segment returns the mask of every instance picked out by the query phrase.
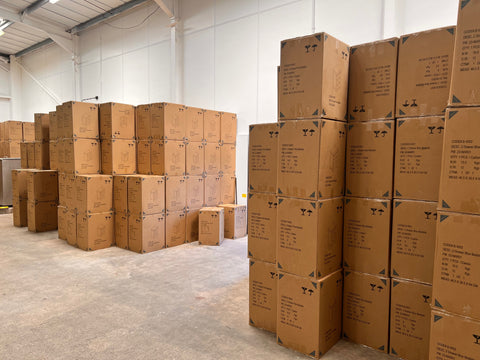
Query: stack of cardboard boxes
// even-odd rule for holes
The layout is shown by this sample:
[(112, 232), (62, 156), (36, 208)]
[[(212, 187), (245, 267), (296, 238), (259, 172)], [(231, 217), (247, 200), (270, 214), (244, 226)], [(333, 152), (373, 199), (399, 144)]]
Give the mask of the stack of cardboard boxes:
[(34, 232), (39, 232), (57, 230), (57, 216), (58, 194), (58, 175), (57, 171), (51, 170), (31, 170), (26, 172), (27, 184), (27, 195), (28, 199), (27, 206), (27, 216), (28, 230)]
[[(23, 129), (24, 124), (20, 121), (7, 121), (0, 124), (0, 157), (15, 158), (20, 157), (21, 151), (20, 147), (22, 142), (24, 138)], [(26, 134), (27, 138), (31, 139), (31, 125), (25, 122)]]

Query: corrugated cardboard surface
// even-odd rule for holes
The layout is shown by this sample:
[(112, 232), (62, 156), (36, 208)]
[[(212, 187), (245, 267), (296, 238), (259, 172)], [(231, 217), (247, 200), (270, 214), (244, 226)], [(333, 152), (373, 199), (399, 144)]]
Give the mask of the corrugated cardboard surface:
[(186, 212), (186, 242), (191, 242), (198, 241), (199, 235), (199, 215), (200, 209), (188, 209)]
[(23, 140), (26, 141), (30, 142), (35, 141), (35, 124), (32, 122), (23, 122)]
[(171, 103), (156, 103), (151, 105), (151, 136), (153, 139), (176, 140), (184, 140), (186, 132), (185, 113), (185, 106)]
[(217, 207), (207, 207), (200, 209), (199, 218), (199, 245), (219, 245), (223, 242), (224, 238), (224, 209)]
[(32, 170), (27, 172), (27, 187), (28, 197), (29, 201), (58, 201), (58, 172), (51, 170)]
[(65, 155), (63, 169), (59, 168), (64, 172), (72, 174), (95, 174), (100, 173), (100, 152), (100, 144), (99, 140), (93, 139), (85, 139), (81, 138), (73, 139), (62, 139)]
[(12, 196), (13, 214), (13, 225), (16, 227), (24, 227), (28, 226), (28, 200), (25, 198), (20, 198), (14, 195)]
[(133, 216), (138, 217), (142, 215), (156, 214), (165, 212), (165, 177), (161, 176), (147, 175), (138, 175), (129, 177), (127, 182), (128, 190), (128, 212)]
[(28, 168), (35, 168), (36, 163), (35, 162), (35, 143), (33, 142), (29, 142), (27, 145), (27, 160)]
[(66, 240), (67, 236), (67, 220), (68, 210), (66, 207), (62, 206), (58, 206), (57, 208), (58, 218), (58, 238), (64, 240)]
[(237, 117), (235, 113), (221, 112), (221, 142), (224, 144), (236, 144), (237, 126)]
[(136, 144), (135, 140), (114, 139), (112, 140), (101, 140), (101, 155), (102, 159), (101, 164), (103, 174), (135, 174), (137, 169), (136, 162)]
[(151, 215), (146, 215), (139, 217), (129, 216), (128, 225), (128, 244), (129, 250), (141, 253), (146, 253), (159, 250), (165, 248), (165, 214), (153, 214)]
[(185, 210), (180, 210), (182, 211), (167, 212), (166, 216), (165, 231), (165, 237), (166, 247), (172, 247), (180, 245), (186, 243), (186, 225), (187, 227), (186, 218), (186, 214)]
[(37, 169), (41, 169), (46, 170), (50, 169), (50, 158), (49, 142), (47, 141), (44, 142), (36, 141), (34, 143), (34, 167)]
[(118, 213), (127, 212), (128, 208), (127, 202), (128, 196), (128, 185), (127, 187), (128, 180), (128, 176), (122, 175), (114, 175), (113, 178), (113, 207), (115, 212)]
[(236, 145), (232, 144), (222, 144), (220, 148), (220, 170), (222, 174), (235, 174), (236, 168)]
[(200, 209), (205, 204), (204, 193), (204, 180), (203, 176), (186, 176), (186, 204), (187, 208), (196, 209)]
[(186, 168), (185, 157), (186, 154), (185, 149), (185, 145), (183, 141), (159, 140), (153, 140), (151, 146), (151, 165), (152, 173), (156, 175), (161, 175), (178, 176), (185, 175)]
[(97, 213), (77, 215), (77, 245), (80, 249), (88, 251), (98, 250), (112, 246), (114, 243), (114, 221), (113, 212), (105, 212), (103, 213)]
[(220, 199), (219, 203), (221, 204), (236, 203), (236, 191), (237, 179), (235, 175), (224, 174), (220, 176)]
[(204, 119), (204, 113), (203, 109), (192, 107), (186, 107), (185, 114), (186, 131), (185, 138), (190, 142), (199, 142), (203, 141)]
[(117, 211), (114, 213), (115, 229), (114, 233), (115, 235), (115, 243), (117, 247), (124, 249), (128, 249), (128, 234), (129, 230), (128, 223), (129, 218), (126, 211)]
[(99, 118), (98, 107), (96, 104), (77, 102), (67, 102), (62, 105), (63, 119), (63, 134), (59, 134), (64, 138), (99, 139)]
[(28, 199), (28, 177), (27, 175), (29, 171), (28, 169), (17, 169), (12, 171), (12, 193), (13, 197), (16, 197), (22, 199)]
[(57, 113), (58, 112), (54, 111), (53, 112), (49, 112), (49, 140), (52, 141), (57, 140), (59, 137), (58, 130), (59, 126), (58, 125), (58, 120)]
[(49, 169), (56, 170), (58, 170), (58, 154), (57, 141), (55, 140), (49, 142)]
[(27, 212), (28, 226), (28, 230), (34, 232), (42, 232), (56, 230), (57, 228), (57, 201), (50, 201), (38, 202), (29, 200), (27, 204), (28, 209)]
[(137, 143), (137, 173), (142, 174), (148, 175), (152, 174), (151, 154), (152, 140), (138, 140)]
[[(35, 141), (49, 141), (49, 114), (34, 114), (35, 132)], [(6, 124), (6, 134), (8, 133), (8, 129)]]
[(183, 211), (186, 207), (187, 199), (187, 178), (184, 176), (166, 176), (165, 179), (166, 188), (165, 193), (165, 207), (167, 212)]
[(66, 216), (66, 240), (68, 244), (73, 246), (77, 246), (77, 218), (76, 209), (67, 208), (68, 212)]
[(201, 142), (194, 142), (190, 141), (185, 144), (186, 156), (185, 154), (186, 170), (186, 175), (203, 175), (205, 167), (205, 153), (204, 144)]
[(221, 119), (220, 121), (221, 116), (220, 112), (215, 111), (211, 110), (204, 110), (204, 138), (206, 142), (218, 144), (221, 139)]
[(216, 206), (221, 203), (221, 176), (217, 175), (208, 175), (204, 177), (205, 191), (204, 189), (205, 197), (205, 206)]
[(28, 143), (24, 142), (23, 142), (21, 143), (20, 144), (20, 150), (21, 164), (21, 168), (24, 169), (28, 169)]
[(209, 143), (207, 142), (204, 147), (205, 151), (205, 173), (208, 175), (216, 175), (220, 172), (221, 166), (221, 146), (217, 143)]
[(100, 105), (99, 106), (100, 138), (104, 140), (109, 139), (124, 139), (135, 140), (135, 106), (117, 103), (105, 103)]
[(246, 236), (247, 228), (247, 210), (245, 205), (227, 204), (223, 204), (218, 206), (224, 208), (224, 237), (230, 239), (235, 239), (240, 238)]
[(250, 259), (249, 276), (249, 325), (268, 331), (276, 334), (277, 302), (277, 283), (278, 275), (275, 264), (261, 261), (256, 259)]
[(75, 184), (76, 199), (75, 200), (76, 206), (74, 207), (78, 210), (79, 214), (88, 213), (101, 213), (113, 211), (113, 177), (109, 175), (80, 175), (76, 177)]
[(136, 136), (137, 140), (147, 140), (151, 139), (151, 105), (147, 104), (148, 105), (140, 105), (136, 107)]

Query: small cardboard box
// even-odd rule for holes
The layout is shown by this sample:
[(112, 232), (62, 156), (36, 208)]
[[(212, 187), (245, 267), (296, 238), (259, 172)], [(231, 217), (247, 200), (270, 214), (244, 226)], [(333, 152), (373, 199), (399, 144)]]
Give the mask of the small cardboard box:
[(199, 216), (199, 245), (219, 245), (223, 242), (224, 238), (224, 209), (219, 207), (205, 207), (200, 209)]
[(314, 200), (322, 198), (330, 198), (344, 195), (345, 156), (346, 124), (338, 121), (326, 120), (304, 120), (302, 121), (289, 121), (279, 124), (277, 182), (279, 195)]
[(40, 141), (35, 141), (34, 144), (34, 153), (35, 167), (36, 169), (49, 170), (50, 168), (50, 156), (49, 141), (42, 142)]
[(113, 210), (117, 213), (127, 212), (128, 208), (127, 202), (128, 196), (128, 187), (127, 185), (129, 176), (121, 175), (114, 175), (113, 178)]
[(26, 166), (30, 169), (34, 169), (36, 164), (35, 161), (35, 142), (28, 142), (27, 145), (27, 162), (28, 166)]
[(104, 140), (117, 139), (135, 140), (135, 107), (131, 105), (116, 103), (105, 103), (99, 105), (100, 135), (100, 139)]
[(184, 105), (180, 105), (169, 103), (156, 103), (151, 105), (151, 136), (153, 139), (164, 140), (173, 140), (184, 141), (186, 134), (185, 114), (186, 110)]
[(447, 107), (452, 67), (455, 38), (455, 26), (421, 32), (413, 34), (403, 35), (400, 39), (397, 76), (396, 117), (414, 117), (419, 116), (442, 115)]
[(135, 174), (137, 169), (136, 162), (136, 144), (135, 140), (114, 139), (110, 140), (101, 140), (101, 155), (102, 159), (101, 164), (103, 174)]
[(249, 132), (248, 170), (248, 184), (249, 191), (256, 192), (277, 193), (277, 161), (278, 145), (279, 123), (272, 124), (262, 124), (250, 125)]
[(280, 71), (281, 87), (279, 95), (279, 120), (326, 118), (347, 121), (347, 104), (349, 57), (349, 46), (326, 33), (318, 33), (310, 35), (282, 41), (281, 46), (281, 56)]
[(342, 258), (342, 233), (344, 201), (342, 197), (322, 200), (314, 202), (300, 199), (279, 197), (277, 208), (277, 248), (276, 253), (278, 269), (293, 274), (314, 279), (323, 277), (341, 268)]
[(68, 208), (76, 211), (76, 177), (75, 175), (67, 174), (65, 178), (65, 185), (64, 190), (65, 198), (62, 204)]
[(390, 294), (390, 278), (355, 272), (351, 272), (346, 270), (344, 280), (343, 311), (343, 336), (350, 341), (367, 346), (388, 354), (389, 332)]
[(249, 325), (274, 333), (276, 333), (277, 301), (277, 283), (278, 275), (275, 264), (261, 261), (256, 259), (250, 259), (249, 276)]
[(432, 284), (436, 233), (437, 211), (437, 202), (410, 201), (402, 200), (394, 200), (392, 227), (391, 273), (394, 277), (406, 279)]
[(152, 173), (151, 154), (152, 140), (141, 140), (137, 142), (136, 150), (137, 152), (137, 174), (151, 175)]
[(221, 121), (221, 144), (236, 144), (237, 128), (237, 115), (233, 113), (221, 112), (220, 123)]
[(71, 139), (62, 139), (65, 153), (64, 172), (72, 174), (96, 174), (100, 173), (100, 144), (99, 140), (93, 139), (85, 139), (81, 138)]
[(236, 145), (230, 144), (225, 143), (220, 146), (220, 172), (223, 174), (231, 174), (235, 175), (236, 169)]
[(343, 253), (343, 264), (345, 269), (383, 276), (388, 276), (390, 268), (389, 266), (390, 252), (390, 237), (391, 201), (384, 200), (347, 197), (345, 201)]
[(99, 121), (98, 106), (95, 104), (79, 102), (72, 102), (63, 103), (63, 137), (68, 138), (99, 139)]
[(161, 176), (145, 175), (129, 176), (127, 181), (128, 191), (127, 199), (128, 203), (128, 211), (131, 216), (138, 217), (153, 214), (157, 214), (165, 212), (165, 177)]
[(210, 110), (204, 110), (204, 139), (207, 143), (211, 143), (218, 144), (221, 139), (221, 113), (216, 111)]
[(128, 234), (129, 230), (128, 223), (129, 218), (126, 211), (119, 211), (114, 213), (114, 217), (115, 227), (114, 231), (115, 237), (115, 243), (117, 247), (124, 249), (128, 249)]
[(247, 214), (248, 220), (248, 257), (271, 263), (276, 263), (277, 221), (277, 207), (278, 203), (275, 194), (261, 193), (249, 193), (248, 198), (248, 210)]
[(22, 198), (16, 197), (15, 194), (13, 197), (12, 195), (13, 214), (13, 225), (16, 227), (24, 227), (28, 226), (28, 201), (26, 198)]
[(20, 149), (21, 167), (23, 169), (28, 169), (28, 143), (26, 142), (21, 142), (20, 145)]
[(58, 155), (57, 140), (54, 140), (49, 142), (49, 147), (48, 145), (49, 151), (49, 169), (54, 170), (59, 170), (58, 163)]
[(191, 242), (198, 241), (199, 233), (199, 215), (200, 209), (187, 209), (186, 212), (186, 242)]
[(77, 214), (76, 209), (67, 208), (68, 211), (66, 217), (66, 240), (69, 245), (73, 246), (77, 246)]
[(23, 122), (22, 126), (23, 128), (23, 141), (27, 142), (31, 142), (35, 141), (35, 123), (33, 122)]
[(147, 140), (151, 139), (151, 105), (148, 104), (144, 105), (140, 105), (136, 107), (136, 140)]
[(186, 107), (185, 112), (185, 121), (186, 131), (185, 138), (190, 142), (203, 142), (204, 120), (204, 113), (203, 109), (192, 107)]
[(234, 175), (224, 174), (220, 176), (220, 184), (221, 188), (220, 195), (220, 204), (224, 204), (235, 203), (236, 201), (236, 176)]
[(277, 290), (277, 343), (286, 347), (316, 358), (323, 356), (341, 337), (342, 321), (342, 299), (343, 279), (342, 270), (317, 280), (284, 273), (279, 271), (278, 275)]
[(180, 211), (171, 211), (167, 212), (166, 216), (165, 231), (165, 237), (166, 247), (172, 247), (180, 245), (186, 243), (186, 225), (187, 227), (186, 218), (186, 213), (184, 209)]
[(66, 207), (62, 206), (58, 206), (57, 208), (58, 216), (58, 238), (64, 240), (66, 240), (67, 236), (67, 222), (68, 210)]
[(77, 214), (77, 246), (81, 249), (87, 251), (92, 251), (107, 248), (114, 244), (114, 221), (113, 212), (103, 212), (105, 213)]
[(185, 144), (183, 141), (159, 140), (153, 140), (151, 146), (151, 170), (154, 175), (182, 176), (185, 175), (186, 169), (185, 155), (186, 157)]
[(43, 232), (55, 230), (57, 229), (57, 201), (36, 201), (28, 200), (27, 206), (27, 210), (28, 230), (32, 232)]
[(397, 123), (396, 132), (394, 186), (394, 197), (398, 198), (414, 200), (437, 201), (441, 166), (443, 140), (445, 124), (445, 117), (427, 117), (398, 119)]
[(356, 46), (350, 48), (348, 108), (348, 122), (365, 121), (383, 119), (394, 119), (395, 113), (396, 77), (398, 51), (398, 37), (364, 44)]
[(50, 141), (54, 141), (58, 139), (59, 138), (58, 133), (58, 119), (56, 111), (52, 111), (54, 112), (49, 112), (49, 139)]
[(186, 175), (203, 175), (205, 170), (204, 165), (205, 167), (205, 145), (201, 142), (186, 142), (185, 144), (186, 156), (185, 154), (186, 168)]
[(227, 204), (223, 204), (218, 206), (224, 208), (224, 237), (230, 239), (235, 239), (240, 238), (246, 236), (247, 232), (247, 210), (245, 205)]
[(50, 132), (49, 127), (49, 114), (34, 114), (35, 134), (35, 141), (48, 141), (50, 140), (49, 133)]
[(166, 176), (165, 179), (165, 206), (166, 212), (171, 212), (182, 211), (186, 209), (187, 199), (187, 178), (184, 176)]
[(221, 177), (217, 175), (207, 175), (204, 179), (204, 193), (205, 205), (214, 207), (221, 203)]
[(128, 223), (128, 246), (129, 250), (141, 253), (146, 253), (156, 251), (165, 248), (165, 215), (160, 213), (157, 214), (145, 215), (138, 217), (134, 217), (130, 213)]
[(113, 177), (109, 175), (78, 175), (75, 180), (76, 206), (75, 206), (78, 211), (78, 214), (104, 213), (113, 211)]
[(12, 181), (12, 196), (21, 199), (28, 199), (28, 173), (31, 171), (27, 169), (15, 169), (11, 171)]
[(8, 140), (10, 141), (5, 141), (5, 153), (6, 157), (11, 158), (20, 158), (21, 156), (20, 147), (20, 143), (22, 142), (15, 140)]
[(208, 142), (204, 145), (205, 153), (205, 163), (204, 167), (205, 169), (205, 174), (210, 175), (218, 175), (220, 171), (221, 167), (221, 148), (220, 144), (216, 143), (208, 143)]
[(186, 204), (187, 208), (192, 209), (198, 209), (205, 205), (204, 194), (204, 180), (203, 176), (186, 176)]
[(379, 199), (381, 198), (392, 199), (394, 161), (395, 125), (395, 120), (386, 120), (384, 121), (377, 121), (357, 123), (348, 125), (346, 165), (346, 195)]
[(27, 172), (27, 185), (28, 197), (29, 201), (34, 201), (41, 202), (50, 201), (54, 202), (58, 201), (58, 175), (57, 171), (49, 170), (31, 170)]
[(395, 279), (392, 279), (391, 298), (390, 327), (390, 353), (403, 359), (420, 360), (424, 360), (429, 358), (430, 325), (432, 286), (415, 282)]

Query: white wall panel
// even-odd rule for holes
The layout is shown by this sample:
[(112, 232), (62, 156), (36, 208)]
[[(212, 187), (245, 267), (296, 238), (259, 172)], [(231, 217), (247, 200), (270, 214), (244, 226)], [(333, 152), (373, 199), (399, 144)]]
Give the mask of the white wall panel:
[(124, 59), (123, 75), (124, 81), (124, 102), (128, 104), (136, 105), (148, 102), (149, 94), (148, 95), (149, 89), (148, 82), (149, 78), (148, 73), (148, 51), (147, 47), (142, 49), (125, 54)]
[(3, 70), (3, 68), (0, 68), (0, 95), (10, 96), (10, 73), (7, 71)]
[(99, 94), (100, 98), (99, 99), (100, 103), (107, 102), (117, 102), (124, 103), (124, 81), (123, 60), (123, 56), (117, 56), (105, 60), (100, 63), (101, 69), (101, 93)]
[(404, 8), (404, 19), (403, 32), (407, 34), (445, 26), (455, 25), (457, 21), (458, 7), (458, 1), (454, 0), (424, 0), (420, 1), (416, 0), (402, 0), (401, 3)]
[(171, 101), (170, 84), (170, 41), (164, 41), (154, 45), (149, 48), (148, 76), (149, 76), (148, 82), (149, 92), (149, 96), (147, 100), (141, 100), (145, 103), (162, 102), (167, 102)]
[(82, 99), (89, 98), (102, 95), (101, 88), (101, 62), (97, 62), (79, 66), (80, 70), (81, 96)]
[(215, 6), (215, 23), (220, 24), (231, 21), (250, 15), (256, 14), (258, 10), (258, 0), (224, 0), (220, 1), (216, 1)]
[(5, 122), (3, 121), (11, 120), (10, 117), (10, 101), (6, 99), (1, 99), (0, 97), (0, 122)]
[(204, 0), (200, 1), (196, 0), (183, 0), (180, 5), (181, 17), (183, 24), (184, 32), (187, 33), (198, 31), (214, 25), (215, 19), (215, 0)]
[(246, 134), (237, 136), (236, 160), (237, 178), (237, 195), (238, 203), (247, 205), (247, 198), (242, 196), (242, 194), (248, 194), (248, 176), (247, 178), (248, 170), (248, 134)]

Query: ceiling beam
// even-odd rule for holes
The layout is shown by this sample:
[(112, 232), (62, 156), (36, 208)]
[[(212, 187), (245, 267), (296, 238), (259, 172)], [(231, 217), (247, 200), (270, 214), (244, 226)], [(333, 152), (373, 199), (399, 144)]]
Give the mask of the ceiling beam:
[(164, 2), (163, 0), (154, 0), (157, 4), (171, 20), (174, 20), (175, 18), (174, 14), (168, 7)]
[(30, 14), (40, 8), (44, 5), (50, 1), (48, 0), (37, 0), (24, 9), (21, 13), (21, 16), (24, 16)]
[(15, 57), (18, 58), (29, 53), (38, 49), (44, 46), (54, 43), (55, 42), (51, 39), (49, 38), (37, 43), (32, 45), (20, 51), (15, 54)]

